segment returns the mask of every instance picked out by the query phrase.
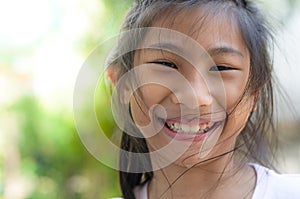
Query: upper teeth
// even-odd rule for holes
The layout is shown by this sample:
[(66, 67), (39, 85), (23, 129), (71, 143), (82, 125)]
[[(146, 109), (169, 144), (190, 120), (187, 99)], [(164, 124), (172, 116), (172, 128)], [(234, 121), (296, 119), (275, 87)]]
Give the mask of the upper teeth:
[(176, 122), (171, 122), (173, 123), (167, 123), (168, 127), (173, 130), (180, 133), (187, 133), (191, 134), (196, 133), (200, 133), (207, 132), (209, 129), (210, 128), (208, 123), (201, 124), (197, 125), (192, 125), (184, 124)]

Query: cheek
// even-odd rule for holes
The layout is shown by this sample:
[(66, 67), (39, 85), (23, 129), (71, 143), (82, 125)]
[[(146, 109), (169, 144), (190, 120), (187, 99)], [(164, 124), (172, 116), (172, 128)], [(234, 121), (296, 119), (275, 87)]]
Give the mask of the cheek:
[(164, 99), (169, 95), (170, 91), (169, 90), (159, 85), (153, 84), (146, 84), (148, 85), (141, 86), (138, 91), (136, 91), (130, 100), (132, 116), (135, 122), (138, 126), (144, 126), (148, 125), (151, 121), (152, 116), (150, 115), (154, 114), (151, 112), (154, 107), (161, 104)]
[(249, 115), (253, 108), (253, 97), (249, 96), (243, 96), (244, 94), (247, 83), (247, 79), (245, 76), (245, 78), (238, 80), (240, 81), (239, 85), (237, 82), (233, 82), (226, 85), (225, 84), (226, 100), (226, 111), (228, 115), (227, 122), (224, 131), (227, 136), (238, 135), (247, 123)]
[(229, 113), (227, 120), (227, 122), (224, 130), (224, 134), (228, 137), (232, 136), (237, 137), (245, 126), (248, 120), (250, 114), (253, 108), (252, 105), (252, 98), (250, 97), (244, 97), (244, 99), (236, 105), (232, 109)]
[(144, 106), (148, 107), (148, 109), (158, 104), (162, 104), (160, 103), (169, 95), (170, 91), (162, 86), (155, 84), (146, 84), (148, 85), (141, 86), (139, 90), (141, 92), (139, 92), (141, 96), (140, 97), (143, 102)]
[(227, 113), (229, 113), (233, 111), (239, 102), (242, 97), (243, 99), (243, 97), (247, 83), (247, 77), (243, 78), (240, 78), (235, 81), (230, 82), (225, 84), (226, 102), (226, 107)]

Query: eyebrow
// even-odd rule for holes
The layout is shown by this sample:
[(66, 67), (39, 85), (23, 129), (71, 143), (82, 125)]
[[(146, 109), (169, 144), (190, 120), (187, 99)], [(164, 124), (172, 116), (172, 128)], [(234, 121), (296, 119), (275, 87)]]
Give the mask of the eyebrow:
[(176, 52), (181, 54), (185, 54), (184, 53), (183, 49), (178, 46), (174, 45), (170, 43), (155, 43), (157, 44), (153, 44), (146, 48), (151, 48), (165, 50), (169, 50), (171, 52)]
[(219, 47), (208, 49), (208, 53), (212, 56), (222, 54), (231, 53), (229, 54), (234, 54), (244, 57), (243, 53), (238, 50), (235, 49), (227, 46), (223, 46)]
[[(208, 49), (208, 52), (210, 56), (213, 56), (221, 54), (234, 54), (238, 55), (242, 57), (244, 57), (243, 53), (238, 50), (235, 49), (231, 47), (225, 46), (219, 46), (221, 47), (217, 47)], [(149, 46), (146, 48), (150, 48), (159, 49), (168, 50), (172, 52), (178, 52), (182, 54), (184, 54), (184, 53), (183, 49), (178, 46), (174, 45), (170, 43), (157, 43)]]

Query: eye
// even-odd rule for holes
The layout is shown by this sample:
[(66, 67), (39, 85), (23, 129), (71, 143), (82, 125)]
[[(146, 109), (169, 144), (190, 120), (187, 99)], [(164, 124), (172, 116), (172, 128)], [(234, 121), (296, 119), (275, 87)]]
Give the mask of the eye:
[(235, 70), (237, 69), (228, 66), (224, 66), (220, 65), (221, 66), (216, 65), (218, 66), (214, 66), (209, 69), (209, 71), (220, 71), (231, 70)]
[(172, 62), (166, 61), (156, 61), (152, 62), (149, 63), (158, 64), (165, 66), (175, 69), (178, 69), (178, 67), (176, 66), (177, 65)]

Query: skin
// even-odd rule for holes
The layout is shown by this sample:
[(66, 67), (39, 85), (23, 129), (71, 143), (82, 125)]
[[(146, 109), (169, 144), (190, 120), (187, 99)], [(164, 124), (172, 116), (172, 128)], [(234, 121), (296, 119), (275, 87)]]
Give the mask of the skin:
[[(146, 138), (147, 143), (150, 151), (156, 151), (171, 143), (172, 139), (161, 130), (155, 133), (151, 132), (158, 128), (153, 115), (163, 115), (163, 111), (152, 110), (149, 108), (159, 105), (165, 109), (166, 118), (175, 118), (181, 116), (180, 107), (186, 110), (184, 117), (189, 117), (189, 113), (196, 109), (200, 120), (208, 113), (209, 118), (214, 118), (214, 112), (226, 112), (228, 116), (225, 124), (217, 128), (221, 133), (216, 142), (205, 157), (199, 157), (199, 151), (204, 141), (189, 142), (183, 153), (168, 166), (153, 172), (154, 176), (148, 187), (148, 198), (155, 198), (238, 198), (251, 198), (255, 185), (255, 171), (248, 165), (241, 165), (234, 157), (232, 153), (211, 159), (234, 149), (237, 137), (246, 123), (254, 103), (254, 96), (247, 94), (242, 98), (249, 78), (250, 62), (249, 53), (236, 25), (225, 17), (211, 17), (203, 23), (195, 23), (201, 16), (202, 8), (194, 8), (166, 17), (162, 17), (152, 25), (156, 27), (166, 28), (181, 32), (196, 41), (210, 56), (212, 60), (208, 59), (197, 67), (174, 53), (158, 50), (140, 50), (136, 52), (134, 62), (135, 68), (147, 63), (147, 68), (137, 73), (138, 79), (143, 85), (130, 97), (131, 110), (134, 121)], [(179, 74), (187, 80), (192, 90), (187, 87), (179, 87), (175, 82), (179, 80), (177, 78)], [(219, 72), (209, 70), (213, 67), (212, 61), (217, 65), (226, 66), (230, 68)], [(176, 141), (170, 145), (173, 151), (187, 144), (182, 141)], [(214, 83), (209, 77), (218, 74), (222, 82)], [(204, 59), (197, 60), (197, 54), (190, 50), (192, 61), (196, 63)], [(154, 42), (146, 37), (142, 45), (147, 47)], [(160, 61), (167, 61), (176, 64), (175, 70)], [(152, 79), (163, 82), (160, 84), (148, 83)], [(166, 84), (172, 87), (172, 83), (176, 85), (174, 89), (162, 85)], [(168, 183), (176, 182), (169, 189)], [(224, 51), (224, 47), (235, 50)], [(167, 76), (165, 75), (174, 73), (174, 75)], [(217, 189), (213, 188), (218, 183)], [(222, 84), (222, 90), (218, 89)], [(184, 51), (192, 48), (187, 47)], [(146, 126), (153, 128), (142, 128)], [(162, 79), (167, 79), (165, 83)], [(190, 20), (181, 20), (186, 18)], [(184, 172), (186, 173), (178, 178)]]

